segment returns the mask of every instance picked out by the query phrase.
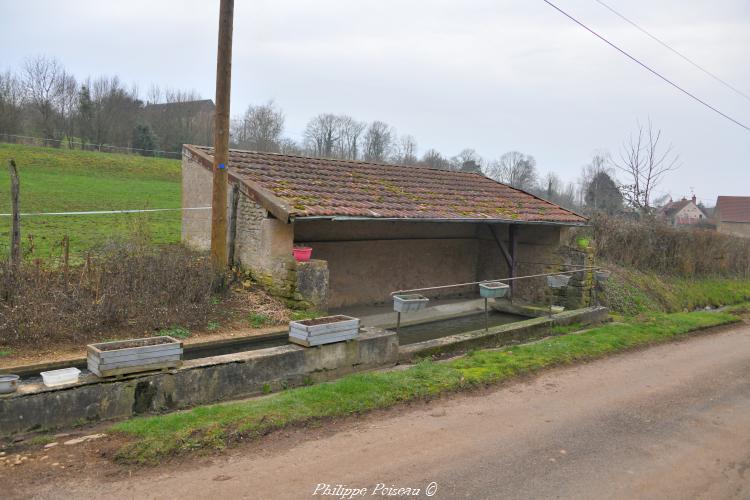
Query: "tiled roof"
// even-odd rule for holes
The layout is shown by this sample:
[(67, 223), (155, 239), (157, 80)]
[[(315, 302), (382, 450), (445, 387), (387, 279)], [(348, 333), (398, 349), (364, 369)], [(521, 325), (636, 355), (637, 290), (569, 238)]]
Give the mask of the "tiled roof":
[(676, 214), (681, 210), (691, 203), (692, 200), (682, 199), (682, 200), (670, 202), (659, 210), (667, 216), (670, 217)]
[[(290, 217), (302, 218), (315, 216), (419, 219), (486, 220), (580, 224), (586, 222), (586, 218), (535, 196), (490, 179), (480, 174), (449, 171), (420, 167), (379, 164), (357, 161), (312, 158), (277, 154), (230, 150), (229, 175), (242, 182), (262, 204), (269, 201), (282, 205)], [(187, 150), (197, 153), (208, 168), (212, 162), (213, 148), (186, 146)]]
[(715, 215), (720, 222), (739, 222), (750, 223), (750, 197), (730, 196), (718, 196)]

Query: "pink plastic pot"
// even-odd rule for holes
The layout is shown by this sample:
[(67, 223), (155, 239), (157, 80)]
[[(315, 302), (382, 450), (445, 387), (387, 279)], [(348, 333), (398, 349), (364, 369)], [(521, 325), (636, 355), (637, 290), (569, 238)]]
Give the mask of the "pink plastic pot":
[(309, 261), (312, 253), (312, 248), (308, 247), (298, 247), (293, 249), (293, 254), (296, 261), (301, 262)]

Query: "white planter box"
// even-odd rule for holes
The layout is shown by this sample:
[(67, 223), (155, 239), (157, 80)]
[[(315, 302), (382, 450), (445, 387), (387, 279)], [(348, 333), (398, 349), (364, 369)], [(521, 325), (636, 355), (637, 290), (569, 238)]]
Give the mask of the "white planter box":
[(109, 342), (87, 345), (87, 354), (88, 370), (100, 377), (104, 377), (179, 367), (182, 363), (183, 346), (181, 342), (169, 336), (147, 338)]
[(480, 292), (480, 296), (486, 298), (501, 298), (506, 296), (510, 288), (510, 285), (500, 282), (488, 282), (479, 284)]
[(289, 338), (290, 342), (308, 347), (343, 341), (351, 340), (357, 337), (359, 331), (360, 319), (342, 315), (338, 315), (300, 321), (290, 321)]
[(406, 294), (404, 295), (393, 295), (393, 303), (394, 311), (399, 312), (414, 312), (425, 308), (430, 299), (419, 294)]
[(40, 374), (42, 377), (44, 385), (48, 387), (51, 387), (69, 384), (77, 383), (80, 375), (80, 370), (74, 367), (68, 368), (42, 372)]
[(571, 277), (568, 275), (551, 275), (553, 276), (547, 276), (548, 287), (556, 289), (566, 287)]

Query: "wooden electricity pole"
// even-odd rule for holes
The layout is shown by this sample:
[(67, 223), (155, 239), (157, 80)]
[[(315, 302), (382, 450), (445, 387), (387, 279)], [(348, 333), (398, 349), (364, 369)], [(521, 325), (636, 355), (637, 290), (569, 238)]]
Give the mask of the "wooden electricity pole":
[(231, 78), (231, 61), (234, 0), (220, 0), (220, 11), (218, 45), (216, 83), (216, 101), (214, 131), (214, 150), (212, 202), (211, 247), (211, 261), (216, 269), (226, 269), (228, 265), (227, 234), (227, 216), (229, 125)]
[(20, 184), (16, 164), (14, 160), (10, 158), (9, 163), (9, 168), (11, 184), (11, 212), (12, 218), (10, 259), (11, 269), (13, 273), (17, 273), (20, 267), (21, 256), (20, 237), (20, 217), (19, 200)]

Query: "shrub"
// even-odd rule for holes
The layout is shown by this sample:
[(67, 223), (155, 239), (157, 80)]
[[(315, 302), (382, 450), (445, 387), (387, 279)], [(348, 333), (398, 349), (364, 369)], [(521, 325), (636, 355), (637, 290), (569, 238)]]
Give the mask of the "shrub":
[(621, 218), (602, 216), (596, 216), (591, 219), (591, 227), (586, 229), (584, 234), (589, 233), (593, 238), (598, 258), (609, 262), (643, 271), (651, 271), (661, 274), (684, 277), (700, 277), (721, 276), (737, 278), (750, 278), (750, 240), (731, 236), (704, 229), (677, 229), (657, 220), (643, 221), (633, 221)]
[(71, 340), (77, 342), (88, 340), (104, 332), (110, 333), (120, 328), (150, 333), (167, 326), (178, 324), (187, 327), (205, 323), (205, 317), (212, 307), (211, 296), (217, 289), (219, 282), (206, 257), (178, 245), (157, 247), (136, 243), (109, 245), (87, 255), (82, 264), (66, 271), (64, 266), (38, 261), (24, 264), (16, 275), (11, 274), (7, 261), (0, 263), (0, 345), (29, 345)]

